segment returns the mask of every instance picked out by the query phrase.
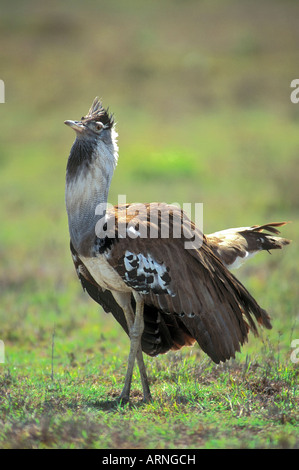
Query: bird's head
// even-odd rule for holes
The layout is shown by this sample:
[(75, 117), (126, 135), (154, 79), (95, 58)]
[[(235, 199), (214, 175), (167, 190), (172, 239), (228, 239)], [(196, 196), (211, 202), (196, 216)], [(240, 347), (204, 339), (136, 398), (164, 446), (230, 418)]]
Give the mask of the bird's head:
[(101, 101), (96, 97), (93, 102), (91, 107), (88, 112), (87, 115), (82, 117), (80, 121), (66, 120), (64, 123), (74, 129), (78, 138), (97, 140), (98, 139), (105, 139), (108, 133), (104, 131), (111, 131), (114, 125), (114, 121), (113, 116), (109, 114), (108, 109), (103, 108)]
[(78, 176), (92, 165), (101, 167), (101, 171), (110, 180), (118, 159), (118, 155), (117, 134), (114, 127), (114, 121), (113, 117), (108, 110), (103, 107), (101, 102), (96, 96), (86, 116), (84, 116), (78, 121), (68, 120), (64, 123), (76, 131), (76, 138), (71, 150), (67, 167), (67, 179)]

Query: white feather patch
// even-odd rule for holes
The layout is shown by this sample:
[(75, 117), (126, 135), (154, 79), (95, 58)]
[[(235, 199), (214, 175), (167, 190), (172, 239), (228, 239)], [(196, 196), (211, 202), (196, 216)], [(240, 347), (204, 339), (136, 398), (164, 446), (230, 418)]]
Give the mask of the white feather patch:
[(246, 253), (244, 257), (239, 257), (241, 256), (236, 257), (236, 258), (232, 264), (228, 265), (226, 263), (226, 267), (230, 269), (237, 269), (244, 264), (244, 262), (253, 257), (258, 251), (250, 253), (246, 251)]
[(127, 250), (124, 257), (125, 277), (125, 281), (135, 289), (142, 293), (148, 293), (151, 291), (158, 294), (166, 293), (172, 296), (175, 295), (170, 288), (171, 278), (167, 268), (164, 263), (160, 264), (148, 253), (145, 257), (142, 253), (136, 254)]

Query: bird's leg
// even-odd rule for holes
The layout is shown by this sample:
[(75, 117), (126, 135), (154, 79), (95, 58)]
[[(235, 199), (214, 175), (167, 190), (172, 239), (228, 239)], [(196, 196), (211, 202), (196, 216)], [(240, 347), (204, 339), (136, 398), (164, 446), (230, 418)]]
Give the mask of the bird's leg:
[[(127, 370), (125, 379), (125, 383), (123, 389), (119, 398), (120, 400), (125, 402), (129, 401), (129, 397), (132, 377), (132, 374), (134, 365), (135, 357), (134, 357), (132, 361), (132, 338), (134, 319), (134, 314), (130, 306), (131, 305), (125, 306), (123, 306), (123, 308), (127, 323), (128, 327), (129, 334), (130, 340), (130, 352), (129, 354)], [(131, 369), (131, 374), (129, 373), (130, 371)]]
[(140, 373), (143, 391), (143, 401), (147, 403), (148, 402), (152, 401), (152, 399), (148, 381), (148, 378), (146, 372), (141, 346), (140, 344), (137, 353), (137, 361)]
[(130, 351), (128, 360), (128, 364), (124, 387), (121, 394), (120, 399), (125, 401), (129, 400), (130, 389), (135, 358), (137, 358), (138, 365), (140, 373), (144, 397), (144, 401), (148, 401), (151, 400), (151, 396), (142, 353), (141, 344), (141, 338), (144, 327), (143, 312), (144, 304), (142, 300), (136, 298), (136, 311), (135, 318), (130, 304), (124, 310), (129, 330), (130, 340)]

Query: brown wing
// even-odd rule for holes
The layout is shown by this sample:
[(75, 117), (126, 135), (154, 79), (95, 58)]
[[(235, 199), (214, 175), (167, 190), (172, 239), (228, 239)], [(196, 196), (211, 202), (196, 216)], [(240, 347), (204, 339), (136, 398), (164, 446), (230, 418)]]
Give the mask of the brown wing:
[[(271, 329), (269, 316), (256, 302), (241, 283), (228, 271), (220, 260), (209, 247), (203, 235), (198, 232), (197, 236), (201, 238), (203, 243), (200, 249), (184, 249), (185, 238), (171, 238), (171, 232), (175, 229), (173, 220), (180, 220), (181, 211), (172, 205), (173, 217), (170, 221), (170, 238), (142, 238), (141, 236), (120, 238), (110, 248), (107, 260), (123, 279), (125, 283), (143, 295), (146, 305), (153, 306), (166, 313), (182, 315), (181, 320), (192, 337), (196, 339), (201, 347), (215, 362), (224, 361), (234, 356), (247, 338), (249, 327), (257, 334), (255, 321)], [(144, 224), (149, 228), (151, 224), (150, 218), (139, 218), (137, 213), (134, 218), (136, 234), (140, 232)], [(167, 211), (169, 217), (169, 206), (160, 204), (160, 220), (158, 226), (161, 234), (163, 222), (163, 210)], [(118, 220), (119, 225), (128, 221), (123, 213), (119, 213)]]
[[(152, 305), (146, 305), (144, 311), (144, 321), (145, 325), (141, 341), (142, 349), (147, 355), (154, 356), (165, 353), (171, 349), (176, 350), (185, 346), (189, 346), (193, 345), (195, 341), (180, 320), (173, 315), (167, 315)], [(117, 303), (109, 290), (104, 290), (98, 285), (82, 262), (72, 244), (70, 243), (71, 252), (74, 264), (83, 289), (89, 294), (91, 298), (99, 304), (103, 308), (106, 313), (112, 313), (114, 317), (128, 335), (128, 329), (124, 313), (122, 309)], [(135, 301), (132, 294), (132, 306), (135, 311)]]

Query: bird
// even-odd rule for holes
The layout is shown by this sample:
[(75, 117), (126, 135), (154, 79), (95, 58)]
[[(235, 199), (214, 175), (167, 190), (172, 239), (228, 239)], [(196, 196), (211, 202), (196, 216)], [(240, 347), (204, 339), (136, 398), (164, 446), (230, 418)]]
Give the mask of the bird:
[[(129, 337), (130, 347), (124, 384), (118, 400), (121, 404), (129, 402), (133, 370), (136, 361), (140, 372), (144, 403), (153, 400), (142, 353), (152, 357), (198, 343), (201, 349), (217, 364), (234, 358), (248, 338), (249, 331), (258, 336), (258, 326), (272, 329), (270, 316), (257, 302), (231, 271), (260, 251), (280, 249), (291, 241), (278, 236), (279, 230), (287, 222), (278, 222), (230, 229), (204, 235), (178, 205), (156, 202), (112, 205), (108, 203), (109, 190), (114, 171), (118, 162), (118, 137), (114, 117), (97, 96), (86, 115), (79, 120), (65, 120), (65, 124), (74, 130), (76, 135), (67, 161), (65, 198), (70, 238), (70, 251), (77, 274), (83, 288), (107, 313), (111, 313)], [(186, 243), (192, 241), (192, 245), (187, 250)]]

